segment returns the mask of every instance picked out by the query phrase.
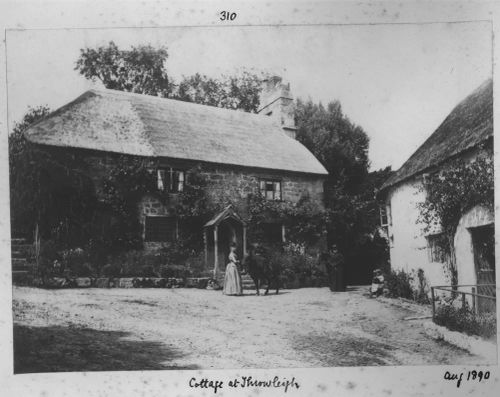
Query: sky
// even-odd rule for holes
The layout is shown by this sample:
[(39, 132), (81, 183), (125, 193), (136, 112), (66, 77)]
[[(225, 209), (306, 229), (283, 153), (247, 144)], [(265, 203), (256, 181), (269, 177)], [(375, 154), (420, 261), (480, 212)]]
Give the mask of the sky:
[(326, 104), (330, 101), (339, 100), (345, 113), (353, 123), (361, 126), (370, 138), (369, 156), (372, 170), (388, 166), (397, 169), (439, 125), (454, 107), (471, 92), (492, 75), (492, 42), (491, 25), (486, 22), (461, 23), (349, 25), (210, 27), (16, 30), (7, 30), (7, 84), (9, 129), (25, 114), (29, 106), (48, 105), (53, 110), (69, 102), (86, 90), (99, 85), (86, 80), (74, 68), (81, 48), (104, 45), (112, 40), (122, 49), (141, 44), (167, 47), (169, 55), (166, 65), (169, 76), (178, 81), (184, 75), (199, 73), (215, 77), (223, 73), (231, 73), (243, 68), (281, 75), (289, 83), (294, 96)]

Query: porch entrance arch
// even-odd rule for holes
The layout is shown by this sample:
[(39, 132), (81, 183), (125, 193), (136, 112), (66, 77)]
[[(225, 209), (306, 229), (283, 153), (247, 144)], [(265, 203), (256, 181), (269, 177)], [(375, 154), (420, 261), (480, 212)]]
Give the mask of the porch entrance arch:
[(206, 267), (213, 267), (213, 274), (215, 279), (218, 279), (225, 269), (228, 259), (230, 243), (235, 243), (237, 247), (237, 253), (240, 258), (246, 255), (247, 247), (246, 239), (247, 229), (246, 223), (244, 222), (234, 209), (231, 204), (204, 225), (204, 241), (205, 263)]

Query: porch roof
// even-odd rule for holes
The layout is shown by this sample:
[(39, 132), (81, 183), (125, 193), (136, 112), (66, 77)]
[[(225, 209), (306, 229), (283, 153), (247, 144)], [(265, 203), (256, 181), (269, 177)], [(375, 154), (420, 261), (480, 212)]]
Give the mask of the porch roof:
[(245, 225), (245, 223), (242, 219), (237, 213), (234, 209), (232, 205), (230, 204), (222, 211), (216, 215), (209, 221), (203, 226), (205, 227), (209, 227), (218, 225), (221, 222), (226, 219), (231, 218), (235, 220), (243, 225)]

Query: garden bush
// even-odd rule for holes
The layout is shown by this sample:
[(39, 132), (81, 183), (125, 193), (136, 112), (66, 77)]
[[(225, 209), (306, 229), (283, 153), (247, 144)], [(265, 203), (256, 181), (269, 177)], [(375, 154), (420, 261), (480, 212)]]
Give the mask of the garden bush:
[(389, 293), (389, 297), (410, 299), (413, 300), (414, 296), (412, 285), (412, 281), (413, 279), (411, 275), (402, 270), (396, 271), (391, 270), (391, 272), (385, 276), (385, 283)]
[(119, 277), (121, 274), (121, 267), (119, 264), (115, 263), (113, 264), (107, 264), (101, 268), (101, 275), (105, 277)]
[(444, 326), (452, 331), (464, 332), (469, 335), (475, 335), (487, 338), (493, 338), (496, 334), (496, 318), (495, 313), (487, 313), (477, 314), (468, 307), (462, 308), (458, 308), (451, 305), (442, 305), (437, 308), (434, 319), (434, 322), (439, 325)]
[(322, 287), (328, 285), (328, 279), (325, 270), (321, 268), (316, 257), (302, 250), (289, 247), (282, 249), (275, 247), (263, 250), (262, 254), (270, 263), (272, 267), (276, 266), (280, 268), (282, 286), (289, 288), (312, 287)]
[(159, 269), (159, 273), (160, 277), (165, 278), (179, 278), (184, 279), (192, 276), (192, 274), (189, 269), (188, 269), (183, 265), (164, 265)]

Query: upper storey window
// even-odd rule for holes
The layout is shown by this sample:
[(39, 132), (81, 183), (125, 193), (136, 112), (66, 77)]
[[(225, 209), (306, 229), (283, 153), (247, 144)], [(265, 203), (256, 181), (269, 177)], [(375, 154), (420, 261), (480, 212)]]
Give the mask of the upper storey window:
[(269, 200), (275, 200), (279, 201), (282, 200), (282, 190), (281, 181), (275, 180), (269, 180), (260, 180), (260, 184), (259, 188), (261, 196)]
[(184, 190), (185, 178), (185, 171), (172, 168), (157, 169), (157, 184), (158, 190), (163, 191), (174, 193), (181, 192)]

